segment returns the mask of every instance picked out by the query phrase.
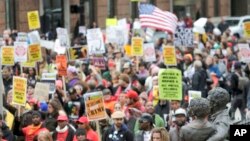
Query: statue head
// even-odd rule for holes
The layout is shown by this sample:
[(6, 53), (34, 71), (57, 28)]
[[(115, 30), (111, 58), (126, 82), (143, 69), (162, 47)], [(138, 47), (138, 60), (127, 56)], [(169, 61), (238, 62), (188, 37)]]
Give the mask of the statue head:
[(199, 119), (203, 119), (207, 116), (208, 116), (210, 112), (210, 108), (209, 101), (207, 99), (203, 98), (195, 98), (197, 99), (193, 99), (190, 101), (189, 108), (188, 106), (190, 116), (193, 116)]

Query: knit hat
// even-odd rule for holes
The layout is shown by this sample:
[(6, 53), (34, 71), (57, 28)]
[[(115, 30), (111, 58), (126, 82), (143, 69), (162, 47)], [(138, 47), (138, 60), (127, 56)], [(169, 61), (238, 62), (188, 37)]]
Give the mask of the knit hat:
[(45, 102), (41, 102), (40, 105), (40, 110), (44, 112), (46, 112), (48, 109), (48, 104)]

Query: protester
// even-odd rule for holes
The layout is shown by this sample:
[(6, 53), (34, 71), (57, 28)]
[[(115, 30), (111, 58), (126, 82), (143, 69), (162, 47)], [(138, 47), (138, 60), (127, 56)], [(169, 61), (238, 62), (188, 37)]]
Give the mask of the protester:
[(90, 140), (86, 139), (86, 133), (84, 129), (77, 129), (76, 134), (76, 140), (79, 141), (88, 141)]
[(0, 138), (10, 141), (15, 141), (15, 140), (14, 136), (12, 132), (6, 124), (3, 119), (2, 115), (0, 115), (0, 128), (2, 133), (2, 137)]
[(12, 73), (11, 67), (5, 66), (2, 70), (3, 83), (5, 92), (6, 95), (7, 93), (10, 89), (11, 89), (13, 84)]
[(139, 131), (136, 131), (135, 134), (135, 141), (150, 141), (151, 132), (154, 127), (153, 120), (153, 118), (150, 114), (146, 113), (145, 113), (140, 117), (139, 122)]
[(53, 141), (52, 137), (50, 133), (51, 132), (45, 131), (41, 131), (38, 135), (37, 139), (38, 137), (38, 141)]
[(159, 128), (154, 128), (152, 131), (151, 136), (151, 140), (149, 141), (169, 141), (169, 135), (166, 129), (161, 127)]
[(86, 139), (93, 141), (99, 141), (98, 134), (91, 128), (90, 123), (87, 117), (85, 116), (83, 116), (79, 118), (77, 122), (78, 124), (78, 129), (84, 129), (86, 133)]

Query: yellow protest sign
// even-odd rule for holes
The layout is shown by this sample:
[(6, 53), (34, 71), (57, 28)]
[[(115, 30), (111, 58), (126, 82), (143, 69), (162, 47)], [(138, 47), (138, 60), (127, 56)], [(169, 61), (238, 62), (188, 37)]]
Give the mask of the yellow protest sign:
[(101, 91), (97, 91), (99, 92), (88, 93), (84, 95), (86, 111), (88, 119), (91, 121), (99, 120), (107, 118), (106, 117), (106, 113), (104, 105), (103, 96), (102, 92)]
[(246, 38), (250, 38), (250, 22), (245, 22), (244, 25), (244, 35)]
[(131, 45), (125, 45), (124, 47), (125, 53), (127, 56), (131, 56)]
[(115, 18), (107, 18), (106, 21), (106, 27), (111, 26), (116, 26), (117, 24), (117, 19)]
[(143, 56), (143, 38), (137, 37), (133, 37), (132, 40), (132, 45), (131, 52), (133, 56)]
[(12, 129), (14, 121), (14, 115), (7, 110), (6, 111), (6, 118), (5, 116), (6, 125), (10, 128), (8, 129)]
[(14, 64), (14, 47), (10, 46), (5, 46), (7, 47), (2, 47), (2, 52), (1, 57), (2, 65), (8, 65), (13, 66)]
[(32, 44), (31, 46), (30, 44), (28, 51), (29, 57), (29, 61), (35, 62), (40, 61), (42, 61), (42, 53), (41, 48), (39, 44)]
[(31, 68), (35, 68), (36, 64), (36, 62), (28, 61), (26, 62), (22, 62), (21, 65), (23, 67)]
[(182, 100), (182, 74), (180, 70), (176, 69), (161, 69), (158, 74), (159, 94), (159, 99), (172, 100)]
[(170, 66), (176, 66), (177, 63), (176, 58), (175, 47), (173, 46), (165, 46), (163, 49), (163, 56), (165, 65)]
[(18, 77), (14, 76), (13, 79), (13, 99), (12, 103), (15, 104), (23, 106), (25, 106), (26, 102), (26, 96), (27, 84), (27, 80), (26, 78)]
[(31, 11), (27, 13), (28, 19), (28, 23), (30, 31), (31, 30), (35, 29), (39, 29), (41, 25), (40, 24), (40, 17), (38, 11)]

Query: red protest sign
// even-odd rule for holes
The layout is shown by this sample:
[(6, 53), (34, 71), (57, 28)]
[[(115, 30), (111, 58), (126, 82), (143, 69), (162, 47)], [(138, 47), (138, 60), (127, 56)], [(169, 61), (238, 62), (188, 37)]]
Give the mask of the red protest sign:
[(59, 76), (66, 76), (67, 74), (67, 59), (65, 55), (57, 55), (56, 58), (56, 63)]

